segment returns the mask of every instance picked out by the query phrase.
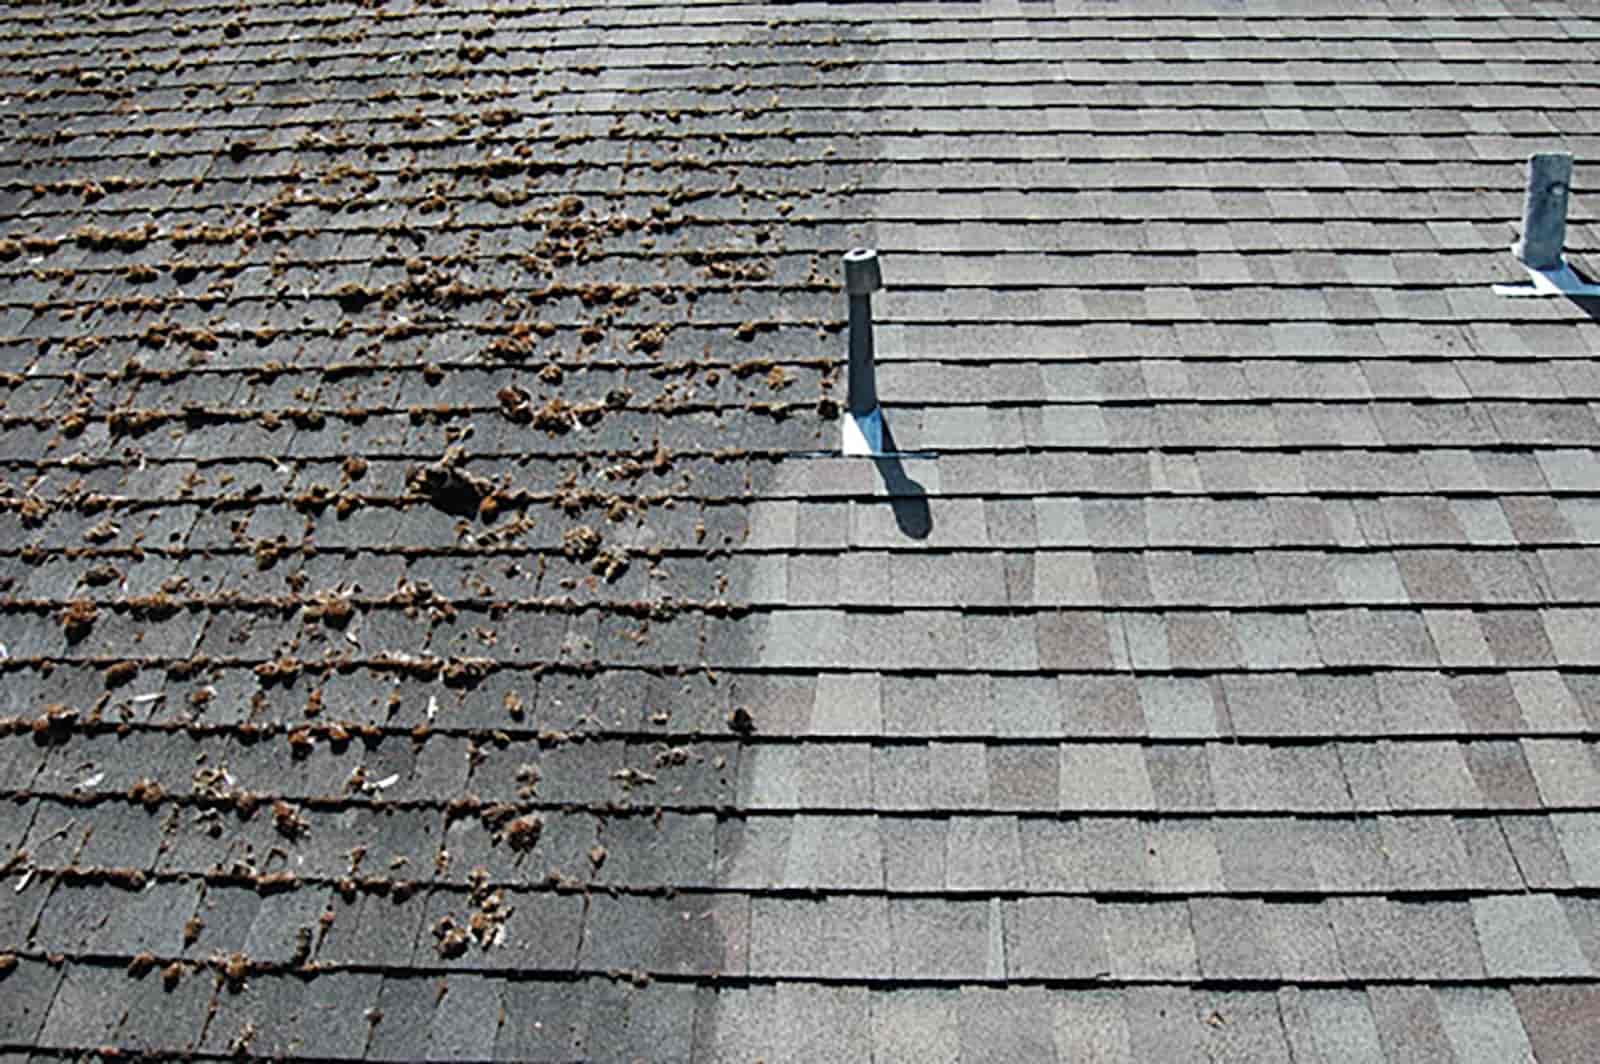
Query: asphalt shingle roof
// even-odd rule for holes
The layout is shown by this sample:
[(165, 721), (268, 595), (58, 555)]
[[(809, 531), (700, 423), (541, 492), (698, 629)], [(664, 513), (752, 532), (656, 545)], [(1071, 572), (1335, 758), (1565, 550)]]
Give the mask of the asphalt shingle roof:
[[(1568, 245), (1579, 264), (1600, 242), (1583, 174), (1600, 152), (1600, 21), (1570, 3), (1057, 3), (1041, 4), (222, 4), (11, 7), (0, 38), (0, 868), (0, 1059), (98, 1050), (390, 1060), (1587, 1060), (1600, 1039), (1600, 336), (1588, 306), (1500, 297), (1528, 153), (1564, 149), (1579, 158)], [(879, 247), (887, 288), (876, 300), (882, 396), (901, 459), (838, 459), (843, 248)]]

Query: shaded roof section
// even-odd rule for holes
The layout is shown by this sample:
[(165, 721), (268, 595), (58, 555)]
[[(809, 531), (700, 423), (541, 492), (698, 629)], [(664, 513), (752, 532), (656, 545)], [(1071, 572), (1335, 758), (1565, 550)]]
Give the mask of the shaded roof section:
[[(1561, 5), (1057, 5), (603, 6), (513, 10), (302, 5), (10, 11), (0, 172), (0, 645), (1, 1052), (143, 1049), (337, 1058), (1111, 1060), (1581, 1059), (1600, 1034), (1600, 816), (1598, 330), (1583, 306), (1499, 299), (1528, 153), (1563, 148), (1580, 159), (1568, 249), (1592, 250), (1600, 26)], [(856, 243), (883, 250), (879, 383), (898, 444), (937, 455), (879, 464), (804, 456), (837, 442), (840, 251)]]

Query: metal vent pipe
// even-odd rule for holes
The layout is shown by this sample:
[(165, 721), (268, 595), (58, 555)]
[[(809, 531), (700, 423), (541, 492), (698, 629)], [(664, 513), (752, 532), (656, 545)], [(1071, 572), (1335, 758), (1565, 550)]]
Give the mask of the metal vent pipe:
[(849, 297), (849, 351), (848, 402), (850, 413), (865, 417), (878, 409), (878, 403), (875, 374), (871, 293), (882, 288), (881, 272), (875, 251), (863, 248), (849, 250), (844, 256), (846, 286)]
[(1568, 204), (1573, 165), (1572, 155), (1566, 153), (1541, 153), (1530, 156), (1528, 163), (1528, 181), (1521, 237), (1514, 248), (1515, 256), (1528, 268), (1541, 271), (1554, 271), (1562, 266)]
[(882, 288), (882, 278), (876, 251), (857, 247), (844, 254), (845, 279), (849, 302), (848, 408), (842, 429), (842, 451), (848, 455), (877, 455), (884, 451), (884, 422), (879, 406), (876, 382), (871, 303), (871, 293)]

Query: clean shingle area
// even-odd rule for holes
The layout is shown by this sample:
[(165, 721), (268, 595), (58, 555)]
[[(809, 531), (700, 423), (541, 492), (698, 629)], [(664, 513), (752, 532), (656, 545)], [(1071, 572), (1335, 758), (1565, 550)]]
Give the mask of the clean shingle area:
[(1490, 973), (1502, 977), (1559, 976), (1585, 976), (1593, 974), (1593, 969), (1583, 955), (1557, 897), (1547, 893), (1477, 898), (1473, 902), (1473, 915)]
[[(1530, 154), (1575, 156), (1566, 254), (1593, 275), (1597, 13), (1573, 0), (1457, 0), (777, 5), (570, 0), (536, 4), (130, 3), (7, 7), (0, 31), (0, 995), (0, 1059), (748, 1061), (1524, 1061), (1588, 1064), (1600, 1035), (1600, 313), (1586, 302), (1503, 298)], [(886, 285), (872, 297), (879, 392), (896, 455), (840, 457), (848, 323), (840, 254), (876, 248)]]

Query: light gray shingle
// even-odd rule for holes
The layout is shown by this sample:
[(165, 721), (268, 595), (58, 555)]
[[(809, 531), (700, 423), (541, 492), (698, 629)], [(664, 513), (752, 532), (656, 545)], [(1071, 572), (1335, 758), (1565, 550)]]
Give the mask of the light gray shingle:
[(1547, 893), (1520, 895), (1501, 895), (1476, 898), (1470, 903), (1489, 974), (1502, 977), (1530, 978), (1592, 975), (1593, 971), (1580, 949), (1557, 898)]

